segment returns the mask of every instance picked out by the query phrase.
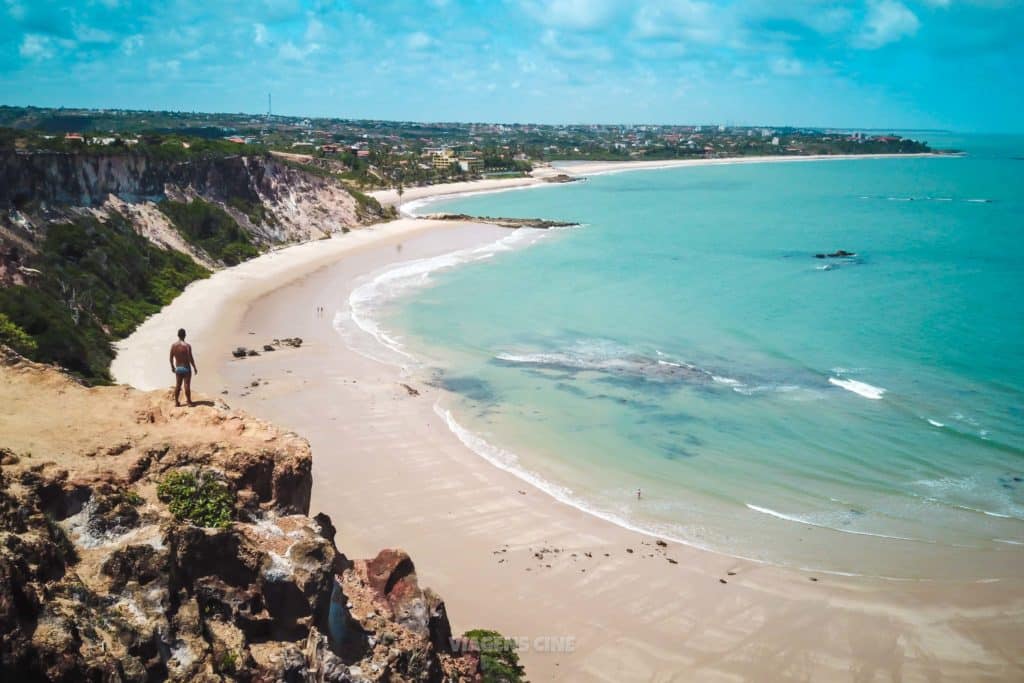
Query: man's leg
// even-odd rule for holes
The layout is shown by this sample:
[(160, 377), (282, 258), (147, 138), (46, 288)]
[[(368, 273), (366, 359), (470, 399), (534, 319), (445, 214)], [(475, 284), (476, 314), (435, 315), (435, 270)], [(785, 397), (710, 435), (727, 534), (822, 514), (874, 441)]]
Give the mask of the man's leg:
[(183, 379), (184, 379), (182, 374), (176, 372), (175, 375), (176, 380), (174, 396), (175, 406), (180, 406), (180, 395)]
[(184, 382), (186, 398), (187, 404), (191, 407), (193, 404), (191, 396), (191, 392), (190, 387), (192, 374), (191, 372), (184, 375)]

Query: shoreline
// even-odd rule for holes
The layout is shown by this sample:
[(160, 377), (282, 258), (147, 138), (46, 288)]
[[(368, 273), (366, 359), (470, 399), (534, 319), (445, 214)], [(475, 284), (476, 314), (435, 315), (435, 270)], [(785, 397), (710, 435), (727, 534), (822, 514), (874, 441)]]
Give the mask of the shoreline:
[[(329, 513), (339, 530), (339, 546), (356, 553), (375, 552), (383, 543), (408, 549), (423, 581), (446, 598), (455, 630), (493, 626), (509, 637), (575, 637), (573, 653), (523, 652), (527, 673), (537, 681), (561, 676), (616, 680), (673, 677), (781, 679), (794, 675), (791, 658), (800, 658), (803, 677), (847, 679), (851, 667), (894, 672), (919, 680), (937, 663), (953, 677), (1013, 677), (1014, 657), (977, 661), (980, 651), (1013, 653), (1012, 613), (1023, 613), (1019, 589), (1007, 596), (1008, 582), (958, 584), (951, 598), (948, 583), (885, 585), (871, 579), (809, 576), (807, 572), (762, 565), (687, 546), (656, 547), (652, 539), (563, 504), (491, 464), (463, 445), (433, 409), (442, 392), (416, 382), (417, 397), (402, 387), (402, 373), (346, 349), (330, 322), (310, 315), (317, 303), (343, 301), (359, 280), (406, 259), (433, 256), (492, 242), (508, 230), (472, 223), (404, 219), (324, 241), (286, 248), (198, 282), (121, 344), (112, 371), (119, 380), (166, 386), (162, 352), (183, 316), (202, 336), (197, 392), (214, 393), (225, 386), (229, 403), (303, 434), (314, 444), (313, 509)], [(228, 353), (236, 344), (302, 335), (304, 347), (233, 362)], [(894, 662), (893, 653), (900, 643), (915, 642), (918, 650), (901, 651)]]
[(836, 155), (791, 155), (732, 157), (716, 158), (621, 161), (553, 161), (552, 166), (569, 175), (586, 176), (603, 175), (622, 172), (686, 167), (732, 165), (768, 163), (784, 163), (826, 161), (842, 161), (866, 159), (884, 159), (954, 157), (954, 155), (931, 152), (908, 154), (858, 154)]
[[(624, 172), (687, 167), (772, 163), (857, 160), (864, 159), (930, 158), (941, 157), (958, 158), (959, 155), (931, 152), (927, 153), (900, 154), (805, 155), (801, 156), (793, 155), (684, 159), (613, 161), (553, 161), (537, 168), (529, 175), (517, 178), (485, 179), (405, 188), (401, 201), (400, 212), (403, 217), (414, 217), (415, 209), (427, 204), (463, 196), (555, 185), (547, 180), (561, 174), (572, 176), (578, 180), (586, 177)], [(399, 206), (399, 198), (395, 187), (367, 193), (386, 206)], [(406, 203), (414, 207), (414, 211), (405, 211)]]

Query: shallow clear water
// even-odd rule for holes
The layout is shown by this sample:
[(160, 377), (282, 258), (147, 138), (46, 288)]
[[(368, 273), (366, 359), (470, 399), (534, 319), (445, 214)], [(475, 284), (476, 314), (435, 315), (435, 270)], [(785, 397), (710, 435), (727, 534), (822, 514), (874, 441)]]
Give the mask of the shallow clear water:
[[(463, 265), (394, 279), (417, 285), (372, 315), (436, 383), (451, 391), (451, 418), (479, 451), (536, 479), (562, 498), (618, 521), (698, 545), (770, 562), (842, 572), (909, 578), (1020, 576), (1024, 571), (1024, 279), (1020, 253), (1024, 207), (1024, 137), (933, 139), (969, 151), (967, 158), (889, 159), (696, 167), (605, 175), (569, 185), (466, 197), (431, 206), (429, 210), (574, 220), (585, 226), (546, 234), (524, 248), (460, 255)], [(855, 258), (814, 258), (839, 249), (856, 252)]]

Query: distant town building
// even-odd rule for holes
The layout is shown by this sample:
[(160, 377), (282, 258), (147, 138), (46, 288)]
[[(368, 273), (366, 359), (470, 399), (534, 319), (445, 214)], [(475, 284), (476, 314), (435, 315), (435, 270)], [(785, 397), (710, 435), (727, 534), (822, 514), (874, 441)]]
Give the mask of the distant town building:
[(483, 168), (483, 161), (481, 158), (473, 156), (468, 156), (459, 159), (458, 163), (461, 170), (466, 173), (479, 173)]
[(457, 159), (452, 153), (450, 149), (442, 147), (443, 148), (428, 148), (424, 150), (424, 154), (428, 159), (433, 168), (441, 170), (449, 168), (452, 164), (456, 163)]
[(776, 136), (777, 137), (772, 137), (771, 141), (771, 145), (774, 146), (778, 146), (780, 143), (780, 138)]

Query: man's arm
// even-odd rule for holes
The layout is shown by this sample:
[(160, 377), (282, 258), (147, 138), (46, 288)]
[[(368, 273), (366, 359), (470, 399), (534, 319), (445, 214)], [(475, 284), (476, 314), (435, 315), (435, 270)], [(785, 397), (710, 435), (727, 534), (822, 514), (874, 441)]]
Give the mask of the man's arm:
[(174, 346), (172, 345), (170, 349), (169, 356), (169, 361), (172, 372), (176, 371), (175, 365), (174, 354)]
[(195, 374), (198, 374), (198, 369), (195, 362), (193, 353), (191, 345), (188, 345), (189, 361), (191, 364)]

